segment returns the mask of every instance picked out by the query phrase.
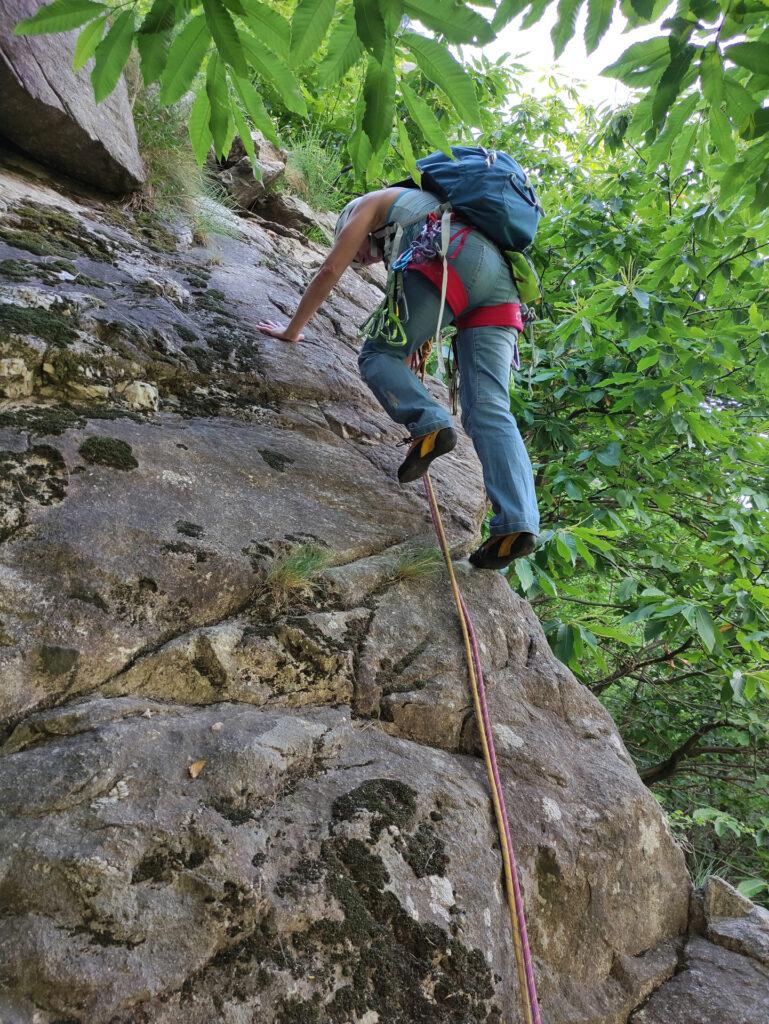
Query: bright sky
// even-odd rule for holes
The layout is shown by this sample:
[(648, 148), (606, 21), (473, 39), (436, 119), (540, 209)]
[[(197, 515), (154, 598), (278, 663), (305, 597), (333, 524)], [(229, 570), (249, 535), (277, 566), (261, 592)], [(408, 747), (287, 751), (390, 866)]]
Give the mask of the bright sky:
[(496, 41), (483, 49), (487, 56), (495, 58), (506, 52), (512, 57), (523, 56), (522, 62), (532, 68), (533, 74), (525, 83), (530, 92), (544, 94), (549, 92), (545, 84), (548, 74), (557, 69), (564, 75), (583, 83), (585, 101), (597, 105), (603, 101), (618, 106), (630, 97), (630, 92), (621, 82), (599, 75), (602, 69), (615, 61), (631, 44), (659, 33), (659, 22), (624, 33), (626, 22), (624, 18), (615, 16), (611, 25), (598, 47), (589, 57), (586, 53), (584, 43), (584, 31), (588, 5), (583, 7), (578, 19), (576, 32), (558, 62), (554, 62), (553, 49), (550, 33), (556, 19), (556, 5), (552, 4), (539, 23), (524, 32), (520, 30), (521, 16), (504, 29)]

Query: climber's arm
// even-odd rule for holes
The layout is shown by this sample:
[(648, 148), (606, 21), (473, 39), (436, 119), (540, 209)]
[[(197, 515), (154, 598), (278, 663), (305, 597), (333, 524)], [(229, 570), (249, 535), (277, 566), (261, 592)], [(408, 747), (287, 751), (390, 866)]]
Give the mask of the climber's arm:
[(392, 203), (401, 189), (384, 189), (369, 194), (357, 205), (335, 243), (306, 289), (294, 315), (285, 329), (273, 322), (258, 323), (257, 328), (288, 341), (295, 341), (300, 339), (302, 329), (326, 299), (345, 271), (360, 253), (370, 233), (382, 225)]

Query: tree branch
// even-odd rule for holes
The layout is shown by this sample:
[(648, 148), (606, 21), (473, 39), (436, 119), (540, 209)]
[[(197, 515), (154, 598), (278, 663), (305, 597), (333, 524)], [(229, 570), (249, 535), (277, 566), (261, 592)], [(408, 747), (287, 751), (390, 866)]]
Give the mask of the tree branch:
[[(676, 749), (663, 761), (640, 772), (640, 777), (645, 784), (650, 787), (656, 783), (670, 778), (678, 769), (681, 762), (707, 752), (709, 748), (698, 748), (699, 741), (706, 735), (718, 729), (728, 727), (745, 731), (747, 729), (735, 725), (728, 720), (718, 720), (703, 725)], [(728, 748), (729, 752), (733, 752), (735, 748)], [(742, 750), (746, 748), (737, 748)]]
[(625, 662), (609, 675), (588, 685), (589, 689), (596, 694), (600, 693), (610, 685), (627, 675), (649, 665), (668, 661), (687, 650), (695, 642), (693, 637), (687, 640), (674, 650), (646, 660)]

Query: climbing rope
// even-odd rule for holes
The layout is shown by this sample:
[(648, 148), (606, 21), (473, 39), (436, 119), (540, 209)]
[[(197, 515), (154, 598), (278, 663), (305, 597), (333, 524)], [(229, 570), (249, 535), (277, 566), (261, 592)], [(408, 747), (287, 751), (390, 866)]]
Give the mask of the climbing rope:
[(525, 922), (523, 901), (518, 880), (516, 863), (493, 740), (492, 727), (487, 705), (478, 645), (470, 615), (458, 586), (444, 528), (429, 475), (425, 474), (423, 479), (433, 522), (448, 571), (462, 631), (473, 700), (501, 845), (507, 902), (511, 920), (519, 988), (524, 1024), (541, 1024), (533, 966)]

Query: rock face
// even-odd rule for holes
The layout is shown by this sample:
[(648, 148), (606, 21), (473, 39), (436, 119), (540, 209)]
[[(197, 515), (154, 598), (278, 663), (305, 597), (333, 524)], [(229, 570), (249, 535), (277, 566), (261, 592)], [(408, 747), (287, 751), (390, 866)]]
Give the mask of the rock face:
[(3, 0), (0, 10), (0, 134), (26, 152), (74, 177), (108, 192), (122, 193), (138, 187), (145, 177), (125, 85), (122, 79), (113, 93), (98, 106), (94, 100), (89, 77), (91, 64), (76, 73), (72, 68), (72, 55), (77, 32), (45, 36), (15, 36), (12, 31), (17, 22), (33, 15), (41, 5), (40, 0)]
[(698, 923), (705, 937), (693, 933), (680, 947), (679, 962), (674, 978), (655, 992), (646, 1005), (631, 1017), (631, 1024), (761, 1024), (769, 1018), (769, 912), (754, 905), (720, 878), (710, 877), (703, 892), (694, 895), (696, 909), (691, 918), (690, 931), (694, 932)]
[[(139, 226), (108, 206), (87, 206), (8, 167), (0, 177), (0, 352), (8, 367), (0, 423), (0, 1014), (3, 1024), (415, 1024), (498, 1024), (519, 1019), (514, 964), (495, 836), (454, 611), (420, 487), (397, 487), (398, 434), (358, 378), (355, 328), (380, 297), (376, 288), (349, 272), (299, 345), (257, 334), (259, 318), (288, 316), (324, 250), (312, 241), (245, 222), (240, 235), (189, 249), (153, 225)], [(453, 454), (437, 462), (432, 475), (480, 642), (546, 1024), (647, 1024), (688, 1007), (687, 978), (696, 956), (730, 959), (731, 985), (749, 984), (766, 1001), (769, 988), (742, 913), (737, 946), (714, 945), (732, 927), (711, 913), (707, 935), (686, 939), (690, 887), (683, 858), (604, 709), (552, 655), (534, 613), (497, 574), (476, 572), (461, 558), (476, 537), (484, 506), (478, 465), (464, 436)]]

